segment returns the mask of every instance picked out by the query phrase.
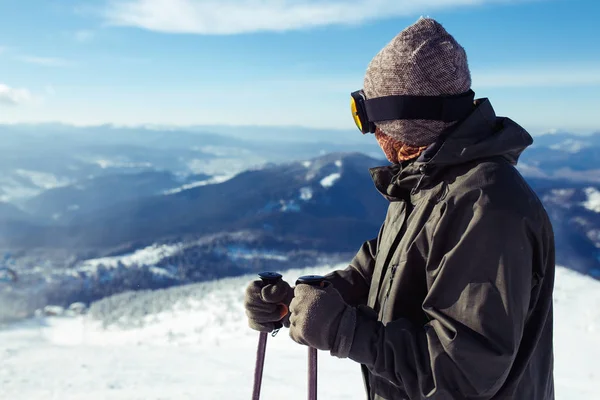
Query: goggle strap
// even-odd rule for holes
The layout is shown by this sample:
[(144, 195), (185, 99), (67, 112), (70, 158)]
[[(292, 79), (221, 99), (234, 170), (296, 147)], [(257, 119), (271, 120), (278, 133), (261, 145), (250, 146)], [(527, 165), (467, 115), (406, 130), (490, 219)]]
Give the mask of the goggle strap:
[(381, 97), (365, 100), (365, 108), (369, 121), (374, 122), (403, 119), (408, 120), (413, 119), (432, 120), (451, 122), (461, 120), (468, 116), (473, 109), (473, 105), (475, 94), (471, 89), (469, 91), (458, 95), (448, 96), (419, 96), (397, 95)]

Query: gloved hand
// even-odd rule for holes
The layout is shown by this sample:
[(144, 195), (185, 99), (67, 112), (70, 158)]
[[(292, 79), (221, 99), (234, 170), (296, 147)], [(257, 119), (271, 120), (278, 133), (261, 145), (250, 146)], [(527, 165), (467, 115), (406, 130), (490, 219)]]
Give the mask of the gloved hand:
[(248, 319), (249, 325), (252, 329), (263, 332), (270, 332), (276, 329), (275, 323), (280, 321), (284, 326), (289, 327), (289, 306), (294, 295), (294, 291), (287, 282), (281, 280), (275, 284), (266, 284), (262, 280), (257, 280), (250, 283), (246, 289), (245, 300), (245, 308)]
[(329, 282), (325, 282), (325, 287), (320, 287), (303, 284), (296, 286), (294, 291), (295, 295), (290, 305), (290, 336), (295, 342), (321, 350), (329, 350), (331, 354), (340, 358), (347, 357), (353, 341), (356, 322), (356, 309), (346, 304), (340, 294)]

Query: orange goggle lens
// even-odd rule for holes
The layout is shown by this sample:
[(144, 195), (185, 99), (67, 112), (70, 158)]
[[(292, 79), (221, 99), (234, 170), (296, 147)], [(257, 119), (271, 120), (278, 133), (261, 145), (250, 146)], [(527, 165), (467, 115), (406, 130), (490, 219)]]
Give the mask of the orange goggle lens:
[(353, 119), (358, 129), (362, 132), (363, 132), (362, 123), (359, 117), (357, 109), (356, 101), (352, 96), (351, 99), (351, 111)]

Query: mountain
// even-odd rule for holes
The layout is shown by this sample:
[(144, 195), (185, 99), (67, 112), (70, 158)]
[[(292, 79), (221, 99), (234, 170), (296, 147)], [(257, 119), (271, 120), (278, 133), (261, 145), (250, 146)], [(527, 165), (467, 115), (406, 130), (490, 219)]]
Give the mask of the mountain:
[(579, 182), (585, 182), (600, 183), (600, 139), (600, 133), (589, 135), (576, 135), (565, 133), (540, 135), (534, 138), (534, 144), (524, 152), (518, 167), (525, 176), (535, 178), (562, 179)]
[(60, 225), (43, 226), (30, 223), (0, 222), (0, 239), (5, 250), (13, 254), (11, 261), (19, 277), (19, 285), (25, 293), (35, 287), (36, 295), (23, 295), (28, 298), (25, 314), (47, 303), (63, 305), (78, 301), (89, 302), (131, 289), (155, 289), (260, 271), (265, 268), (287, 268), (311, 265), (328, 260), (347, 258), (359, 248), (363, 241), (376, 236), (385, 215), (387, 202), (374, 188), (367, 169), (382, 162), (359, 154), (331, 154), (309, 161), (289, 163), (245, 171), (222, 183), (202, 185), (119, 203), (107, 208), (80, 215)]
[[(72, 186), (47, 192), (46, 196), (64, 193), (64, 200), (83, 198), (73, 204), (86, 204), (85, 209), (74, 213), (66, 226), (39, 227), (32, 224), (13, 224), (0, 231), (0, 239), (6, 248), (65, 248), (76, 252), (94, 250), (89, 255), (94, 258), (128, 254), (155, 244), (185, 243), (186, 253), (211, 255), (214, 246), (200, 238), (240, 231), (262, 251), (273, 249), (283, 252), (299, 249), (328, 253), (352, 252), (367, 238), (374, 236), (383, 220), (387, 203), (373, 187), (367, 168), (382, 164), (381, 160), (354, 153), (342, 154), (334, 153), (308, 161), (287, 163), (248, 170), (220, 183), (203, 180), (157, 194), (157, 182), (164, 182), (164, 187), (175, 184), (173, 177), (166, 173), (146, 173), (127, 177), (119, 176), (95, 180), (91, 191), (75, 192)], [(552, 220), (555, 230), (558, 260), (580, 271), (600, 277), (598, 250), (600, 246), (600, 214), (596, 205), (598, 184), (562, 179), (553, 179), (528, 177), (528, 181), (541, 198)], [(251, 249), (247, 241), (235, 239), (228, 245)], [(52, 201), (44, 196), (37, 199), (39, 206), (51, 207)], [(105, 207), (93, 208), (96, 200)], [(142, 195), (144, 184), (147, 196)]]
[(593, 147), (600, 147), (600, 132), (596, 132), (588, 135), (574, 134), (566, 132), (558, 132), (554, 133), (551, 133), (535, 136), (535, 147), (547, 147), (560, 150), (567, 151), (574, 153), (584, 148)]
[[(45, 218), (51, 218), (57, 221), (68, 221), (81, 214), (91, 213), (111, 206), (118, 203), (142, 197), (152, 196), (179, 186), (183, 183), (171, 172), (147, 171), (137, 173), (108, 175), (83, 179), (74, 184), (47, 190), (36, 196), (25, 201), (22, 207), (30, 213)], [(202, 179), (209, 179), (209, 176), (202, 175)]]
[(557, 249), (557, 263), (570, 262), (574, 269), (592, 275), (600, 280), (600, 185), (593, 186), (577, 184), (570, 182), (557, 183), (553, 181), (532, 180), (532, 184), (547, 209), (552, 221)]
[[(266, 137), (250, 132), (243, 135), (217, 135), (204, 130), (164, 128), (128, 128), (109, 126), (85, 127), (74, 127), (57, 124), (31, 125), (0, 125), (0, 139), (3, 145), (0, 149), (0, 201), (9, 202), (19, 206), (48, 190), (84, 184), (93, 178), (149, 172), (170, 172), (182, 180), (196, 174), (222, 177), (225, 170), (232, 174), (269, 163), (280, 163), (309, 158), (336, 151), (351, 152), (356, 151), (378, 154), (379, 150), (375, 142), (358, 135), (359, 140), (344, 140), (334, 143), (326, 131), (309, 130), (310, 134), (304, 130), (285, 139), (283, 135)], [(65, 203), (54, 208), (62, 210), (75, 203)]]
[(0, 220), (26, 221), (32, 219), (32, 216), (15, 206), (9, 203), (0, 202)]
[(133, 242), (148, 243), (176, 238), (246, 230), (260, 230), (274, 236), (297, 240), (299, 247), (331, 251), (347, 251), (356, 247), (366, 238), (376, 234), (385, 214), (385, 200), (373, 189), (368, 169), (382, 162), (360, 154), (331, 154), (311, 161), (297, 162), (245, 171), (220, 184), (200, 186), (168, 194), (158, 195), (120, 203), (101, 211), (83, 215), (75, 219), (66, 227), (54, 227), (47, 229), (27, 227), (1, 232), (0, 241), (9, 247), (26, 247), (111, 248)]
[[(0, 221), (0, 238), (5, 249), (11, 252), (11, 265), (18, 275), (26, 306), (17, 315), (29, 315), (37, 308), (49, 303), (63, 306), (80, 301), (87, 303), (130, 290), (158, 289), (270, 269), (301, 267), (350, 258), (365, 240), (375, 237), (385, 216), (387, 202), (373, 187), (368, 169), (383, 162), (360, 154), (331, 154), (307, 161), (268, 166), (246, 171), (220, 183), (195, 184), (155, 195), (117, 203), (109, 207), (78, 215), (62, 225), (41, 226), (30, 222)], [(529, 178), (529, 183), (542, 199), (554, 226), (558, 262), (600, 280), (600, 186), (566, 180)], [(35, 287), (35, 295), (26, 294)]]
[[(57, 397), (63, 399), (191, 399), (246, 399), (251, 397), (258, 340), (258, 334), (248, 328), (243, 307), (244, 288), (256, 275), (245, 276), (163, 290), (124, 293), (92, 304), (86, 316), (41, 317), (5, 327), (0, 333), (0, 352), (3, 356), (0, 366), (0, 398), (12, 399)], [(596, 361), (600, 358), (600, 311), (596, 305), (600, 303), (600, 282), (561, 267), (557, 267), (554, 300), (555, 331), (554, 335), (556, 400), (597, 399), (600, 395), (598, 384), (600, 376)], [(268, 338), (261, 399), (277, 399), (283, 392), (288, 400), (306, 399), (307, 368), (307, 347), (298, 345), (289, 338), (287, 329), (283, 329), (277, 336)], [(318, 352), (319, 399), (350, 399), (365, 398), (359, 365), (349, 360), (333, 358), (326, 352)], [(280, 271), (289, 282), (304, 274), (323, 274), (346, 265), (342, 264), (299, 270)]]
[[(59, 125), (39, 126), (0, 126), (0, 248), (0, 252), (11, 255), (0, 264), (0, 268), (9, 265), (17, 274), (23, 292), (36, 288), (36, 295), (31, 297), (25, 315), (41, 305), (51, 303), (66, 305), (74, 301), (90, 302), (131, 289), (156, 289), (254, 272), (264, 268), (288, 268), (344, 259), (353, 254), (363, 241), (375, 236), (384, 218), (387, 203), (374, 189), (367, 168), (386, 163), (373, 137), (359, 134), (346, 138), (344, 132), (292, 129), (230, 128), (211, 131), (211, 127), (171, 128), (121, 128), (110, 126), (78, 128)], [(535, 137), (534, 145), (524, 152), (518, 167), (545, 204), (555, 229), (558, 262), (600, 279), (600, 224), (596, 205), (600, 181), (600, 134), (585, 136), (562, 133)]]

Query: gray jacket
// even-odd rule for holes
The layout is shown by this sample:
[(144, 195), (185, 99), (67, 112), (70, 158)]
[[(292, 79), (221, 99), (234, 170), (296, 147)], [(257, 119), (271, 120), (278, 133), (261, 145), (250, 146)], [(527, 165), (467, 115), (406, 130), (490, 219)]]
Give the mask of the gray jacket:
[(550, 400), (554, 398), (553, 367), (552, 295), (554, 282), (554, 238), (551, 224), (543, 206), (515, 167), (521, 152), (533, 142), (531, 136), (510, 119), (497, 117), (488, 99), (479, 99), (473, 113), (443, 140), (429, 148), (415, 162), (370, 170), (375, 186), (390, 202), (386, 219), (377, 238), (365, 243), (347, 269), (333, 272), (327, 276), (349, 304), (358, 308), (353, 341), (348, 357), (361, 364), (370, 399), (483, 399)]

